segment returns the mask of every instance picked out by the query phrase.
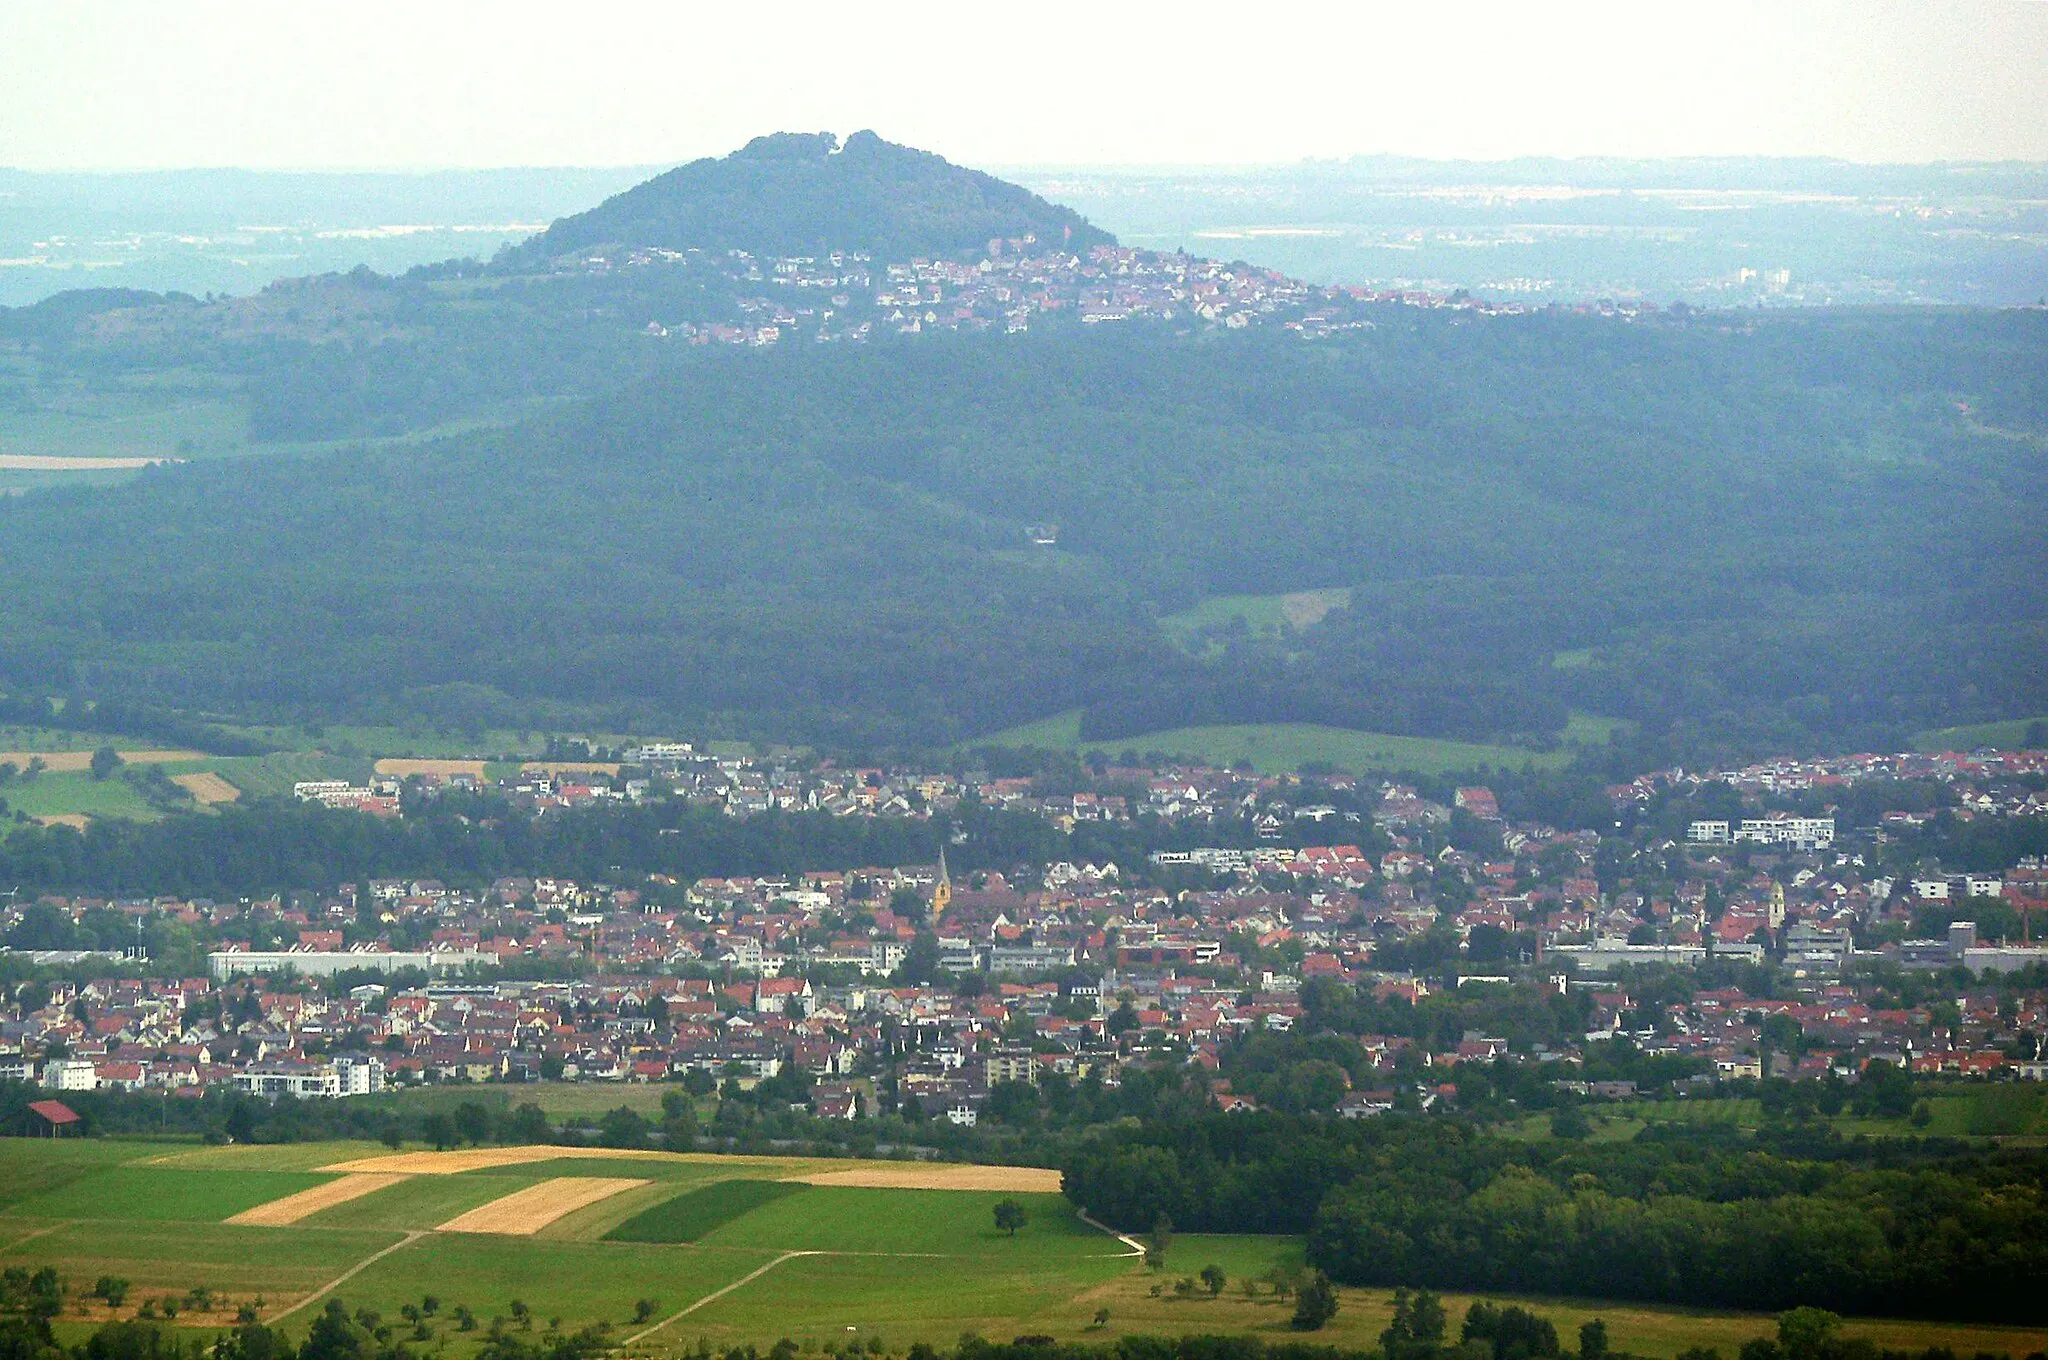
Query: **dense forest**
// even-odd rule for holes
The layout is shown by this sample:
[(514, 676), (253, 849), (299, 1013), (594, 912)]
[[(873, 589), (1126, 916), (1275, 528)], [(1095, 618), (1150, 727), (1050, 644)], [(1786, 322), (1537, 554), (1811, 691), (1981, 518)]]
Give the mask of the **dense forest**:
[[(185, 465), (115, 488), (18, 498), (0, 509), (2, 684), (227, 713), (336, 718), (426, 714), (452, 725), (542, 726), (582, 719), (733, 734), (934, 746), (1079, 706), (1086, 736), (1110, 741), (1194, 722), (1303, 720), (1430, 736), (1544, 739), (1577, 706), (1682, 735), (1693, 748), (1893, 744), (1918, 727), (2048, 710), (2043, 540), (2029, 512), (2048, 456), (2037, 442), (1980, 432), (1952, 408), (1967, 393), (1987, 421), (2048, 426), (2048, 320), (2033, 314), (1826, 315), (1642, 325), (1559, 315), (1484, 320), (1390, 307), (1372, 332), (1313, 346), (1279, 333), (1207, 337), (1089, 330), (769, 354), (696, 354), (618, 394), (528, 424), (411, 449)], [(1211, 595), (1350, 585), (1351, 603), (1287, 642), (1227, 633), (1199, 654), (1169, 643), (1156, 618)], [(1026, 525), (1057, 522), (1058, 549), (1032, 548)]]
[(2048, 1281), (2048, 1163), (2036, 1149), (1962, 1153), (1950, 1148), (1845, 1144), (1822, 1136), (1778, 1149), (1682, 1126), (1613, 1144), (1493, 1137), (1456, 1122), (1396, 1116), (1356, 1122), (1216, 1114), (1104, 1132), (1065, 1165), (1067, 1193), (1119, 1228), (1142, 1230), (1162, 1217), (1189, 1232), (1310, 1232), (1310, 1260), (1342, 1282), (1595, 1296), (1745, 1308), (1822, 1307), (1848, 1311), (2039, 1322)]

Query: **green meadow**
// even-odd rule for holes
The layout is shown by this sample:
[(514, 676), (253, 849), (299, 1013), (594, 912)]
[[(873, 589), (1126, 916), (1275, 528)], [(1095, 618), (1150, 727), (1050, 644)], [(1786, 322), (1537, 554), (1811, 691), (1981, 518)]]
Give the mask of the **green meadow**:
[(777, 1199), (803, 1192), (807, 1187), (797, 1184), (760, 1180), (722, 1180), (669, 1198), (619, 1224), (605, 1235), (608, 1240), (655, 1243), (693, 1243), (727, 1223)]
[[(708, 1232), (701, 1241), (708, 1246), (759, 1246), (791, 1250), (1058, 1262), (1124, 1250), (1113, 1239), (1080, 1223), (1062, 1196), (970, 1191), (912, 1191), (813, 1186), (798, 1195), (777, 1198)], [(1005, 1198), (1017, 1200), (1027, 1210), (1028, 1224), (1013, 1237), (994, 1227), (994, 1205)]]
[(1923, 731), (1914, 736), (1913, 745), (1916, 750), (1927, 752), (1966, 751), (1985, 746), (2013, 749), (2040, 743), (2043, 729), (2048, 729), (2048, 717), (2034, 717)]
[(1410, 772), (1433, 774), (1480, 768), (1551, 768), (1565, 764), (1576, 754), (1575, 747), (1603, 743), (1616, 721), (1583, 714), (1573, 715), (1554, 750), (1360, 731), (1303, 723), (1199, 726), (1138, 735), (1107, 742), (1084, 742), (1080, 735), (1080, 711), (1074, 710), (959, 744), (962, 750), (991, 747), (1067, 750), (1083, 755), (1099, 753), (1112, 760), (1126, 750), (1142, 756), (1150, 753), (1217, 766), (1248, 765), (1263, 774), (1293, 773), (1307, 766), (1325, 766), (1345, 772)]
[(117, 1166), (106, 1168), (13, 1206), (9, 1212), (36, 1219), (138, 1222), (216, 1222), (250, 1208), (319, 1185), (331, 1177), (312, 1174), (257, 1170), (191, 1170), (144, 1166)]
[[(477, 1350), (494, 1319), (542, 1330), (602, 1324), (636, 1356), (677, 1356), (699, 1344), (768, 1346), (784, 1336), (815, 1351), (854, 1332), (896, 1355), (918, 1340), (948, 1346), (965, 1330), (996, 1338), (1033, 1334), (1100, 1342), (1131, 1334), (1248, 1333), (1286, 1340), (1290, 1308), (1269, 1283), (1303, 1265), (1299, 1238), (1178, 1236), (1162, 1270), (1149, 1270), (1117, 1239), (1084, 1225), (1061, 1195), (803, 1185), (783, 1178), (859, 1168), (860, 1162), (744, 1157), (603, 1158), (577, 1154), (448, 1174), (420, 1174), (279, 1228), (226, 1224), (229, 1215), (332, 1179), (331, 1164), (384, 1153), (365, 1143), (206, 1148), (171, 1142), (0, 1140), (0, 1265), (54, 1266), (71, 1286), (59, 1338), (77, 1342), (110, 1313), (85, 1294), (102, 1274), (133, 1283), (125, 1315), (144, 1307), (203, 1338), (245, 1306), (301, 1335), (326, 1292), (390, 1320), (432, 1294), (439, 1306), (413, 1344), (463, 1360)], [(1527, 1301), (1569, 1336), (1584, 1319), (1603, 1317), (1615, 1348), (1666, 1358), (1701, 1343), (1730, 1354), (1774, 1326), (1767, 1316), (1549, 1297)], [(439, 1225), (526, 1187), (588, 1175), (646, 1182), (520, 1235), (441, 1231)], [(2042, 1330), (1857, 1319), (1847, 1330), (1888, 1347), (2025, 1354), (2048, 1347)], [(1343, 1289), (1339, 1314), (1317, 1343), (1371, 1350), (1390, 1313), (1388, 1291)], [(1175, 1286), (1213, 1263), (1229, 1280), (1220, 1297)], [(1028, 1217), (1014, 1236), (994, 1227), (994, 1204), (1014, 1197)], [(1472, 1297), (1446, 1295), (1453, 1328)], [(212, 1296), (210, 1310), (193, 1312), (195, 1290)]]

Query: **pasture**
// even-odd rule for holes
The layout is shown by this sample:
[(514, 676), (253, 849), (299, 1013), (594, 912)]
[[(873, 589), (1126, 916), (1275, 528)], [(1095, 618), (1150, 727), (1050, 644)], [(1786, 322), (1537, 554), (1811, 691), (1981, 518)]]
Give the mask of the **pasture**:
[[(193, 1329), (222, 1328), (244, 1307), (298, 1335), (328, 1294), (391, 1319), (433, 1295), (436, 1306), (412, 1331), (413, 1342), (461, 1360), (478, 1349), (494, 1319), (539, 1331), (604, 1323), (632, 1356), (677, 1356), (704, 1343), (767, 1346), (784, 1336), (814, 1351), (855, 1331), (896, 1355), (918, 1340), (946, 1346), (968, 1329), (995, 1338), (1032, 1334), (1105, 1342), (1130, 1333), (1252, 1333), (1284, 1341), (1291, 1307), (1271, 1285), (1303, 1264), (1298, 1238), (1178, 1236), (1162, 1270), (1148, 1270), (1122, 1242), (1083, 1223), (1057, 1192), (924, 1186), (1043, 1183), (1043, 1173), (892, 1162), (625, 1152), (543, 1147), (400, 1153), (363, 1143), (208, 1148), (168, 1142), (0, 1140), (0, 1265), (54, 1266), (71, 1286), (59, 1334), (74, 1341), (102, 1319), (144, 1311)], [(1605, 1318), (1615, 1347), (1659, 1358), (1705, 1343), (1728, 1353), (1774, 1326), (1768, 1317), (1566, 1299), (1527, 1300), (1569, 1336), (1583, 1319)], [(1849, 1330), (1887, 1345), (2025, 1354), (2048, 1347), (2048, 1331), (1859, 1320)], [(1315, 1342), (1370, 1350), (1390, 1313), (1388, 1291), (1344, 1289), (1339, 1316)], [(84, 1296), (103, 1274), (133, 1283), (122, 1310)], [(994, 1204), (1008, 1197), (1023, 1206), (1027, 1220), (1014, 1235), (994, 1226)], [(1220, 1295), (1177, 1284), (1214, 1263), (1229, 1279)], [(1446, 1296), (1454, 1327), (1471, 1298)]]
[[(1437, 773), (1480, 768), (1554, 767), (1566, 763), (1574, 755), (1568, 744), (1548, 753), (1527, 747), (1370, 732), (1301, 723), (1201, 726), (1149, 733), (1103, 742), (1083, 742), (1080, 736), (1080, 712), (1075, 710), (958, 744), (961, 750), (989, 747), (1069, 750), (1081, 755), (1099, 752), (1112, 761), (1126, 751), (1218, 766), (1246, 764), (1261, 773), (1290, 773), (1315, 765), (1358, 774), (1369, 771)], [(1604, 720), (1592, 719), (1566, 728), (1569, 741), (1606, 732)]]

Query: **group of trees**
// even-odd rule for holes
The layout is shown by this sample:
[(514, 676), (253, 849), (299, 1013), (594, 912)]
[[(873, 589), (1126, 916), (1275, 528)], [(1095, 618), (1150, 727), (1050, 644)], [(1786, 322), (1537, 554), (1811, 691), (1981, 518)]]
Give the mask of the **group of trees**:
[(1459, 1120), (1392, 1117), (1358, 1122), (1271, 1115), (1209, 1116), (1098, 1131), (1065, 1160), (1068, 1194), (1113, 1225), (1138, 1228), (1163, 1215), (1185, 1228), (1209, 1232), (1310, 1232), (1310, 1260), (1344, 1283), (1640, 1298), (1701, 1305), (1873, 1309), (1931, 1316), (2037, 1320), (2040, 1289), (2048, 1274), (2048, 1159), (2033, 1150), (1975, 1154), (1811, 1142), (1799, 1152), (1769, 1153), (1754, 1145), (1681, 1129), (1623, 1144), (1529, 1142), (1489, 1135)]
[(2048, 1253), (2038, 1236), (2048, 1224), (2048, 1205), (2035, 1167), (2030, 1180), (1933, 1170), (1828, 1174), (1811, 1167), (1787, 1168), (1818, 1187), (1807, 1194), (1794, 1185), (1723, 1201), (1692, 1194), (1629, 1195), (1598, 1184), (1560, 1184), (1528, 1166), (1508, 1166), (1476, 1185), (1433, 1171), (1376, 1170), (1329, 1195), (1312, 1227), (1312, 1253), (1338, 1278), (1355, 1283), (1425, 1282), (1442, 1287), (1641, 1298), (1702, 1305), (1782, 1308), (1812, 1303), (1839, 1309), (2017, 1321), (2038, 1319), (2038, 1287), (2048, 1276)]

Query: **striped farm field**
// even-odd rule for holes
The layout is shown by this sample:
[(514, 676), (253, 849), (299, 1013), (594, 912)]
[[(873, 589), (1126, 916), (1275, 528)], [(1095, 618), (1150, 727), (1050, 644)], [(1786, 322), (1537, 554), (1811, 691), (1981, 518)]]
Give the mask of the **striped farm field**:
[(555, 1177), (518, 1190), (458, 1215), (438, 1226), (441, 1232), (487, 1233), (529, 1237), (564, 1216), (624, 1191), (647, 1184), (646, 1180), (614, 1177)]
[(344, 1176), (255, 1206), (228, 1217), (225, 1222), (257, 1226), (287, 1226), (327, 1209), (405, 1182), (409, 1178), (373, 1173)]
[[(919, 1340), (949, 1349), (962, 1332), (1108, 1344), (1131, 1334), (1245, 1334), (1284, 1340), (1289, 1306), (1253, 1280), (1302, 1265), (1304, 1244), (1294, 1237), (1175, 1237), (1163, 1272), (1148, 1271), (1122, 1241), (1082, 1221), (1045, 1170), (813, 1158), (650, 1153), (541, 1145), (398, 1153), (366, 1143), (203, 1147), (190, 1143), (0, 1139), (0, 1267), (55, 1267), (68, 1286), (59, 1339), (74, 1344), (105, 1318), (173, 1305), (198, 1344), (247, 1308), (300, 1340), (326, 1298), (391, 1319), (431, 1294), (437, 1305), (408, 1343), (418, 1353), (472, 1360), (497, 1320), (525, 1317), (569, 1330), (602, 1323), (633, 1360), (792, 1341), (813, 1356), (854, 1330), (899, 1354)], [(1570, 1338), (1585, 1319), (1605, 1320), (1613, 1349), (1656, 1360), (1705, 1344), (1728, 1356), (1775, 1327), (1769, 1316), (1578, 1299), (1521, 1299)], [(2048, 1348), (2045, 1330), (1852, 1318), (1845, 1332), (1889, 1349), (2022, 1356)], [(1342, 1289), (1340, 1313), (1314, 1344), (1371, 1351), (1390, 1314), (1389, 1291)], [(1220, 1297), (1176, 1295), (1170, 1285), (1213, 1264), (1231, 1281)], [(88, 1297), (101, 1275), (132, 1282), (121, 1311)], [(1026, 1216), (1014, 1235), (995, 1227), (994, 1206), (1014, 1199)], [(1453, 1336), (1472, 1296), (1445, 1295)], [(198, 1313), (183, 1302), (201, 1290), (211, 1306)]]
[(240, 800), (241, 790), (222, 776), (212, 771), (199, 771), (170, 776), (173, 782), (191, 794), (197, 803), (208, 806)]

